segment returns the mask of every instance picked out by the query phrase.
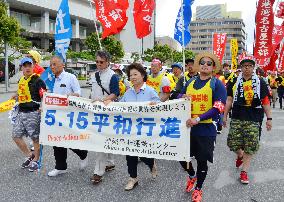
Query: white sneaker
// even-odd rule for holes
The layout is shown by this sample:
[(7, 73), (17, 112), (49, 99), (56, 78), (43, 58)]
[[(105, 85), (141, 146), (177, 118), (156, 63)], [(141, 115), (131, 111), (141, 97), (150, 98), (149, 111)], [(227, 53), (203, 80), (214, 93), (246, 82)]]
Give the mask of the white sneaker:
[(87, 156), (84, 160), (80, 160), (79, 165), (79, 169), (82, 170), (83, 170), (87, 167), (88, 163), (88, 158)]
[(48, 176), (50, 177), (54, 177), (58, 175), (63, 174), (67, 172), (67, 170), (61, 170), (53, 169), (52, 171), (48, 172)]
[(130, 177), (128, 181), (126, 186), (125, 187), (125, 191), (129, 191), (135, 188), (138, 184), (138, 179), (136, 178), (132, 178)]

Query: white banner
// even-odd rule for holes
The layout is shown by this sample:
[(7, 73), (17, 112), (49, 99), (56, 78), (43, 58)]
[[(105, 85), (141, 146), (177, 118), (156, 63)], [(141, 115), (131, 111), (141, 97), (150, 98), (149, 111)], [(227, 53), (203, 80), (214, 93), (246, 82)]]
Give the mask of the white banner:
[(100, 152), (154, 158), (158, 159), (177, 160), (189, 160), (190, 152), (189, 148), (190, 142), (190, 131), (186, 126), (186, 121), (190, 116), (190, 102), (184, 99), (165, 102), (154, 105), (144, 102), (131, 102), (126, 103), (114, 102), (106, 106), (100, 102), (93, 103), (91, 100), (80, 97), (68, 97), (50, 93), (46, 93), (43, 99), (41, 125), (40, 143), (46, 145), (77, 149)]

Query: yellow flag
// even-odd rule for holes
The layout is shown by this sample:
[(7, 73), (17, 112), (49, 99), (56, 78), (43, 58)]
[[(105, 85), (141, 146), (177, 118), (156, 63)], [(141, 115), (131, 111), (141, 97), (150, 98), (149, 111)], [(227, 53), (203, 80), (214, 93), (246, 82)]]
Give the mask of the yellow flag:
[(15, 104), (15, 100), (11, 99), (9, 100), (8, 100), (4, 102), (0, 103), (0, 112), (3, 112), (11, 110)]
[(236, 38), (232, 38), (234, 39), (231, 39), (231, 48), (232, 62), (231, 66), (232, 70), (237, 70), (237, 62), (238, 46), (238, 42)]

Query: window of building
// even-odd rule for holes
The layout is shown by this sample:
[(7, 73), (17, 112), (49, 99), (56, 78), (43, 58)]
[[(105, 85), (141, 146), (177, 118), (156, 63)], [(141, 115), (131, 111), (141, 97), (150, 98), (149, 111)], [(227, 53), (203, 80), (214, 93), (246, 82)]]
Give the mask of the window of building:
[(79, 37), (82, 39), (86, 39), (87, 32), (87, 28), (85, 27), (80, 26), (79, 29)]
[(40, 32), (41, 30), (41, 18), (39, 17), (32, 17), (31, 20), (31, 27), (30, 31), (35, 32)]
[(30, 15), (26, 14), (13, 11), (10, 11), (10, 15), (11, 17), (15, 17), (18, 22), (20, 23), (21, 27), (27, 30), (29, 30), (31, 25), (31, 19)]
[(49, 32), (50, 34), (54, 34), (55, 32), (55, 27), (56, 21), (55, 20), (51, 20), (50, 18), (49, 23), (49, 30), (50, 28)]

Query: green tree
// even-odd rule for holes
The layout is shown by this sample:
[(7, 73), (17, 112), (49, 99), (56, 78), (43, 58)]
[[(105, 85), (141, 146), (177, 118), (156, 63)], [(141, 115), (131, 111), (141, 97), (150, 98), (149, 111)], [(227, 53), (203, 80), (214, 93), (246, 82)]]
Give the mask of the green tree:
[(134, 61), (135, 62), (139, 61), (140, 57), (139, 53), (137, 52), (133, 52), (131, 55), (131, 57)]
[(67, 58), (70, 59), (74, 59), (72, 60), (78, 61), (78, 59), (89, 60), (95, 60), (95, 56), (92, 52), (88, 51), (84, 51), (78, 52), (72, 51), (69, 49), (67, 53)]
[[(173, 62), (183, 62), (183, 55), (182, 51), (173, 51)], [(194, 59), (193, 58), (195, 57), (195, 53), (192, 52), (192, 51), (185, 49), (185, 59), (190, 58)]]
[(10, 47), (14, 52), (10, 55), (9, 56), (10, 59), (13, 59), (16, 52), (25, 53), (32, 45), (32, 43), (26, 40), (26, 39), (19, 36), (21, 32), (25, 32), (23, 31), (25, 30), (21, 29), (20, 25), (16, 19), (12, 17), (9, 17), (7, 11), (7, 7), (6, 3), (2, 0), (0, 0), (0, 54), (5, 54), (4, 51), (4, 45), (6, 41)]
[[(115, 62), (119, 62), (124, 56), (125, 52), (124, 52), (122, 43), (113, 36), (109, 36), (104, 39), (101, 40), (102, 46), (102, 48), (110, 53), (112, 57), (112, 61)], [(85, 42), (85, 44), (88, 48), (93, 56), (94, 55), (95, 55), (98, 50), (100, 50), (98, 39), (98, 38), (95, 32), (90, 35), (87, 38)]]
[(152, 49), (148, 49), (144, 51), (144, 55), (142, 57), (143, 60), (146, 61), (150, 62), (155, 58), (159, 58), (163, 63), (170, 62), (172, 59), (172, 52), (173, 52), (171, 48), (167, 45), (165, 45), (155, 44), (153, 48)]

